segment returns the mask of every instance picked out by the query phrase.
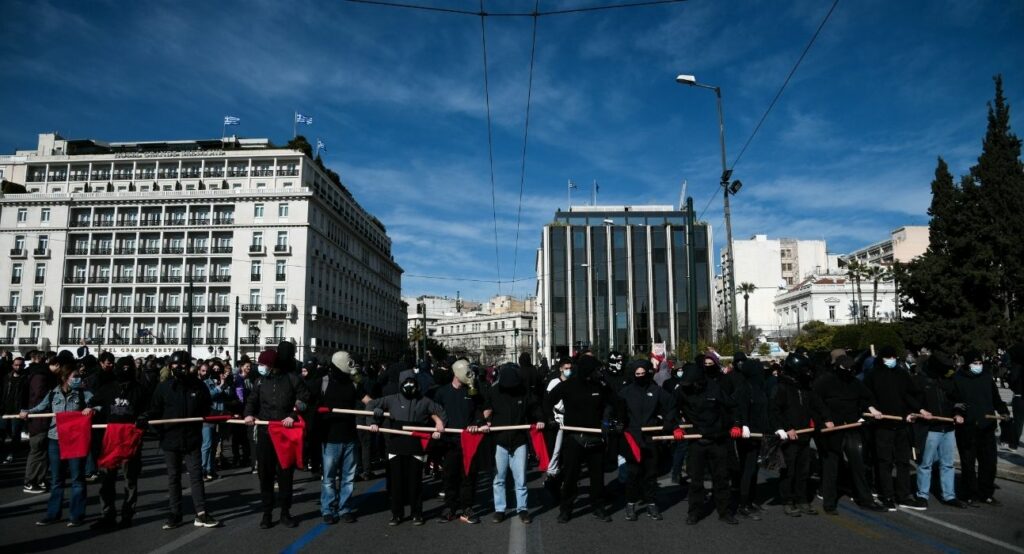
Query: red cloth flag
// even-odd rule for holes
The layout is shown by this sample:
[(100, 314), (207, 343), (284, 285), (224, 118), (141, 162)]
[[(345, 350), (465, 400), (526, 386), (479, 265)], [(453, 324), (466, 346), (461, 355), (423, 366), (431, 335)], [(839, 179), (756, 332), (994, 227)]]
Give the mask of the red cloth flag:
[(227, 421), (234, 418), (234, 416), (229, 414), (223, 415), (212, 415), (204, 417), (203, 420), (206, 423), (226, 422)]
[(100, 468), (107, 469), (116, 468), (136, 455), (141, 447), (143, 435), (143, 431), (131, 423), (108, 423), (103, 439), (102, 453), (97, 463)]
[(287, 428), (279, 421), (270, 421), (268, 427), (269, 435), (282, 469), (286, 469), (303, 466), (303, 445), (304, 423), (300, 417), (291, 428)]
[(62, 460), (81, 458), (88, 455), (91, 442), (91, 415), (84, 415), (78, 411), (56, 412), (56, 423), (60, 456)]
[(461, 440), (464, 474), (468, 477), (473, 458), (483, 438), (483, 433), (471, 433), (464, 430), (461, 434)]
[(426, 450), (428, 446), (431, 439), (432, 433), (422, 432), (416, 431), (411, 434), (412, 437), (419, 438), (421, 443), (421, 447)]
[(539, 462), (538, 471), (546, 472), (550, 462), (550, 457), (547, 448), (546, 442), (542, 430), (538, 430), (536, 424), (532, 424), (529, 430), (530, 439)]
[(641, 463), (641, 450), (635, 436), (630, 432), (628, 431), (623, 434), (626, 441), (637, 463)]

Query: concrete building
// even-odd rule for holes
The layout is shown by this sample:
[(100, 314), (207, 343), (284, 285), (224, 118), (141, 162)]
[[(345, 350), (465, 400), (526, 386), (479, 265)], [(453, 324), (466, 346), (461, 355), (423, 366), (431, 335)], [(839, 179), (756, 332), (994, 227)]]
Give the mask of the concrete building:
[(845, 325), (857, 322), (856, 311), (860, 311), (860, 320), (890, 321), (896, 316), (896, 290), (893, 282), (880, 282), (876, 292), (872, 283), (861, 283), (861, 296), (858, 297), (855, 283), (844, 275), (836, 274), (809, 275), (798, 284), (780, 293), (773, 300), (778, 337), (793, 337), (801, 327), (810, 321), (815, 320), (831, 325)]
[[(747, 302), (749, 307), (749, 326), (763, 330), (764, 335), (773, 336), (779, 331), (774, 301), (777, 294), (800, 282), (808, 275), (825, 273), (838, 269), (837, 257), (827, 254), (825, 240), (770, 239), (765, 235), (755, 235), (748, 240), (733, 240), (736, 256), (736, 270), (737, 304), (738, 330), (742, 333), (746, 319), (743, 295), (739, 290), (742, 283), (751, 283), (757, 288), (750, 294)], [(724, 311), (727, 301), (722, 294), (717, 302)]]
[(83, 341), (118, 355), (166, 354), (183, 347), (191, 336), (194, 356), (250, 354), (286, 339), (296, 343), (300, 357), (327, 356), (339, 348), (370, 356), (400, 351), (404, 346), (405, 316), (400, 305), (401, 269), (394, 261), (385, 226), (362, 208), (349, 191), (299, 150), (273, 146), (266, 138), (107, 143), (96, 140), (67, 140), (55, 134), (40, 134), (37, 148), (0, 157), (0, 170), (6, 180), (25, 185), (25, 193), (0, 196), (0, 251), (10, 252), (10, 263), (0, 269), (0, 319), (4, 328), (0, 347), (17, 350), (71, 348)]
[(440, 320), (432, 337), (447, 348), (452, 355), (466, 357), (484, 364), (494, 364), (517, 361), (519, 354), (524, 352), (534, 355), (535, 327), (535, 316), (533, 312), (500, 310), (495, 313), (478, 312), (447, 317)]
[[(686, 230), (686, 213), (671, 206), (573, 206), (567, 212), (557, 211), (553, 222), (544, 227), (537, 259), (537, 346), (539, 353), (549, 359), (589, 346), (602, 358), (612, 349), (628, 354), (650, 352), (654, 343), (665, 343), (668, 352), (689, 342), (689, 310), (696, 310), (699, 338), (706, 341), (711, 335), (711, 309), (712, 239), (710, 227), (702, 223), (695, 224), (694, 237), (695, 266), (689, 269)], [(687, 301), (690, 279), (695, 282), (697, 291), (695, 305)]]
[(863, 264), (874, 265), (890, 265), (895, 262), (906, 263), (925, 253), (929, 245), (929, 226), (903, 226), (892, 231), (887, 239), (877, 242), (854, 251), (842, 257), (841, 262), (845, 265), (850, 261), (855, 260)]

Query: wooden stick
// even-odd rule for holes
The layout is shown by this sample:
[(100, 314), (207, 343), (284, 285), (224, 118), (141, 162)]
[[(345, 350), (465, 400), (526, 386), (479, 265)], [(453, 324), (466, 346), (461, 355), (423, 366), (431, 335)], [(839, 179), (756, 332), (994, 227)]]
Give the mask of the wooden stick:
[(1003, 416), (998, 414), (986, 414), (986, 419), (998, 420), (1000, 421), (1004, 420), (1009, 419), (1007, 416)]
[(801, 434), (805, 434), (813, 432), (816, 430), (813, 426), (808, 428), (800, 429), (801, 430), (796, 430), (795, 433), (799, 435)]
[[(428, 432), (432, 433), (436, 431), (436, 429), (432, 427), (405, 426), (404, 426), (401, 429), (409, 431)], [(443, 432), (447, 433), (460, 434), (464, 432), (464, 429), (452, 428), (445, 428)]]
[[(904, 421), (904, 418), (897, 416), (882, 414), (881, 419), (887, 420), (900, 421)], [(865, 418), (870, 418), (874, 419), (874, 416), (870, 412), (866, 412), (862, 414)]]
[[(415, 434), (413, 432), (382, 427), (378, 427), (378, 432), (387, 434), (391, 434), (407, 436), (412, 436)], [(371, 431), (370, 426), (358, 425), (355, 427), (360, 430)], [(431, 429), (431, 433), (435, 430)]]
[[(54, 413), (41, 413), (37, 414), (28, 414), (27, 418), (31, 419), (44, 418), (49, 418), (54, 417)], [(4, 419), (20, 419), (20, 414), (5, 414), (1, 417)]]
[(942, 422), (955, 423), (954, 418), (950, 418), (938, 416), (933, 415), (929, 418), (920, 417), (925, 421), (937, 421)]
[[(660, 435), (656, 436), (650, 437), (651, 440), (658, 441), (676, 441), (675, 437), (671, 435)], [(691, 435), (684, 435), (681, 440), (701, 439), (703, 436), (699, 434), (695, 434)]]
[(822, 433), (828, 433), (847, 429), (856, 428), (862, 426), (863, 422), (857, 422), (835, 426), (831, 428), (826, 428), (822, 429)]
[[(375, 412), (367, 410), (362, 410), (340, 409), (334, 408), (336, 409), (329, 409), (330, 413), (345, 414), (352, 415), (356, 415), (373, 416)], [(320, 410), (325, 410), (325, 408), (319, 408), (317, 413), (327, 413)], [(390, 413), (384, 412), (383, 417), (390, 417)]]
[[(641, 428), (641, 432), (657, 432), (662, 430), (664, 426), (647, 426)], [(692, 424), (684, 424), (677, 426), (682, 429), (687, 429), (692, 428)]]
[(572, 427), (574, 426), (561, 426), (561, 430), (572, 432), (586, 433), (597, 434), (601, 434), (602, 430), (598, 428)]

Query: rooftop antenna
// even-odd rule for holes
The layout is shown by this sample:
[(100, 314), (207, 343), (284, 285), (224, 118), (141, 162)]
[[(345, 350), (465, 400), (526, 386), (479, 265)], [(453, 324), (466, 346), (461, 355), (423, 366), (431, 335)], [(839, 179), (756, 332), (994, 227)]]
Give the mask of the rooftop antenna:
[(686, 179), (683, 179), (681, 186), (681, 190), (679, 198), (679, 209), (681, 210), (684, 208), (685, 204), (686, 193), (688, 184)]

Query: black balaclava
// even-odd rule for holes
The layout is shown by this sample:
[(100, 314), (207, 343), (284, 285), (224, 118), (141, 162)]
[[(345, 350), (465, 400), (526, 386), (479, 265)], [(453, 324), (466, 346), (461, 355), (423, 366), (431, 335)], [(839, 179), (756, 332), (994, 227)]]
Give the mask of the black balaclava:
[[(652, 363), (648, 360), (638, 360), (630, 365), (630, 372), (635, 383), (642, 388), (648, 387), (653, 381), (654, 370)], [(636, 371), (641, 368), (645, 369), (643, 377), (636, 376)]]
[(838, 357), (833, 365), (834, 370), (836, 374), (840, 379), (847, 380), (853, 379), (857, 374), (857, 367), (853, 359), (844, 354)]
[(589, 355), (585, 355), (580, 357), (577, 361), (575, 375), (585, 380), (590, 380), (596, 377), (601, 367), (601, 363), (594, 357)]
[[(697, 362), (698, 366), (704, 371), (707, 379), (716, 379), (723, 374), (722, 373), (720, 365), (713, 357), (705, 356), (700, 356)], [(707, 361), (711, 361), (711, 364), (707, 364)]]
[(707, 373), (701, 364), (686, 364), (683, 377), (679, 385), (686, 394), (695, 394), (704, 390), (707, 385)]

